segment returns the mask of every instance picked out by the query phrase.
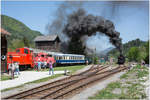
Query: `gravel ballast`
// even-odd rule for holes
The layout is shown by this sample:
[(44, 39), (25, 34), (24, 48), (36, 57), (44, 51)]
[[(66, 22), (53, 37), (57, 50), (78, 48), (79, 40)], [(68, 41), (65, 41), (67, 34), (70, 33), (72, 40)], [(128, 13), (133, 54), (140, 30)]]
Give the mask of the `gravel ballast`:
[(109, 83), (114, 82), (118, 80), (119, 80), (120, 76), (124, 74), (126, 72), (122, 72), (118, 73), (114, 75), (111, 77), (110, 77), (107, 79), (101, 82), (100, 82), (97, 84), (89, 88), (88, 88), (76, 95), (69, 99), (74, 100), (87, 100), (88, 98), (88, 97), (92, 96), (98, 92), (99, 91), (105, 88)]

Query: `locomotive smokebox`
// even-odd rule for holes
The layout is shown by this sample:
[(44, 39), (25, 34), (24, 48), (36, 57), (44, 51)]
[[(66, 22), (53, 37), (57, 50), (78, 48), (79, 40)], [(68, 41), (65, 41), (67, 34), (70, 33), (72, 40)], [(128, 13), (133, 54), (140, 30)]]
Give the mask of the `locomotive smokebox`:
[(125, 58), (121, 53), (120, 56), (118, 58), (118, 64), (120, 65), (125, 63)]

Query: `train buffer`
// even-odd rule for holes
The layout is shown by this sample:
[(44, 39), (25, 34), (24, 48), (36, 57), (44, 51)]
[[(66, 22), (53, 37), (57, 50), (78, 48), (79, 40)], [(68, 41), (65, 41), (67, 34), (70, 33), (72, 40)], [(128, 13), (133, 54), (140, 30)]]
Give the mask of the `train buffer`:
[(69, 70), (65, 69), (64, 71), (64, 75), (69, 75), (71, 72)]

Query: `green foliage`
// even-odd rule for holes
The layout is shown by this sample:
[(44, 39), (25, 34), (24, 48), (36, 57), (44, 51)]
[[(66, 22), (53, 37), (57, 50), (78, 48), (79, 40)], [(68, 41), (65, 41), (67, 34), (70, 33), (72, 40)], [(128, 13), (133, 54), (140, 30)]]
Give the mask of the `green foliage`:
[(149, 40), (148, 42), (147, 40), (146, 49), (147, 54), (149, 54)]
[(149, 64), (149, 42), (148, 40), (145, 46), (146, 50), (146, 56), (144, 60), (145, 60), (146, 64)]
[[(24, 46), (33, 47), (34, 43), (33, 41), (36, 36), (42, 35), (40, 32), (36, 31), (34, 31), (30, 29), (25, 25), (21, 22), (15, 19), (5, 15), (1, 15), (1, 24), (2, 28), (3, 28), (9, 32), (10, 34), (11, 32), (11, 36), (8, 37), (8, 48), (15, 49), (18, 47), (23, 46), (23, 44), (21, 44), (19, 46), (18, 41), (19, 39), (20, 41), (20, 43), (23, 42), (24, 44)], [(17, 43), (15, 42), (17, 39)]]
[(26, 83), (27, 84), (35, 83), (39, 83), (47, 81), (51, 79), (53, 79), (64, 75), (62, 74), (58, 74), (54, 75), (40, 79), (30, 82)]
[(117, 81), (118, 82), (113, 82), (108, 85), (109, 90), (113, 90), (115, 88), (120, 88), (121, 87), (121, 83)]
[(39, 83), (47, 81), (58, 77), (63, 76), (63, 74), (58, 74), (51, 76), (40, 79), (30, 82), (25, 83), (25, 84), (19, 85), (14, 87), (8, 88), (1, 90), (1, 92), (3, 92), (11, 90), (18, 88), (24, 87), (26, 84), (31, 84)]
[[(77, 65), (73, 66), (64, 66), (58, 67), (54, 67), (54, 71), (61, 71), (68, 70), (72, 73), (76, 72), (76, 71), (85, 67), (85, 65)], [(45, 71), (49, 71), (49, 69), (44, 69), (46, 70), (42, 70)]]
[[(144, 45), (148, 42), (141, 41), (140, 39), (136, 39), (136, 40), (129, 41), (128, 43), (123, 44), (123, 54), (126, 58), (127, 61), (142, 61), (140, 60), (145, 59), (146, 61), (146, 54), (147, 56), (146, 52), (148, 51), (149, 47), (146, 45), (146, 46)], [(108, 54), (108, 55), (113, 57), (116, 58), (119, 56), (119, 51), (116, 49), (111, 50)], [(134, 54), (131, 53), (134, 52)], [(135, 54), (136, 51), (136, 56)], [(146, 48), (147, 46), (148, 48)], [(148, 62), (148, 59), (147, 60)]]
[(94, 56), (93, 61), (94, 64), (98, 64), (98, 60), (99, 60), (97, 56)]
[(121, 87), (121, 83), (119, 82), (113, 82), (109, 84), (108, 85), (105, 89), (101, 90), (98, 94), (92, 97), (89, 97), (89, 99), (113, 99), (118, 98), (121, 97), (116, 94), (112, 93), (112, 90), (116, 88), (120, 88)]
[(85, 51), (85, 48), (82, 44), (82, 43), (78, 38), (74, 37), (75, 38), (71, 38), (71, 42), (70, 40), (68, 48), (69, 53), (74, 54), (85, 54), (84, 49)]
[[(143, 84), (142, 85), (140, 79), (141, 81), (142, 77), (147, 77), (147, 79), (144, 80), (147, 80), (148, 79), (148, 69), (147, 67), (143, 67), (143, 66), (138, 65), (134, 67), (129, 71), (121, 76), (120, 80), (117, 81), (112, 83), (109, 83), (107, 87), (102, 90), (101, 90), (95, 95), (91, 97), (88, 98), (91, 99), (147, 99), (146, 96), (146, 94), (144, 90), (145, 86)], [(119, 89), (121, 90), (120, 93), (116, 93), (115, 94), (114, 89)]]
[(149, 55), (147, 55), (144, 60), (145, 60), (145, 63), (148, 64), (149, 64)]
[[(52, 79), (62, 76), (64, 75), (62, 74), (56, 74), (52, 76), (51, 76), (36, 80), (31, 82), (25, 83), (25, 84), (14, 87), (8, 88), (1, 90), (1, 92), (2, 92), (14, 89), (14, 88), (18, 88), (22, 87), (27, 84), (39, 83), (51, 80)], [(87, 66), (83, 65), (77, 65), (75, 66), (66, 66), (58, 67), (54, 67), (54, 71), (58, 71), (67, 70), (71, 71), (71, 75), (72, 74), (81, 69)], [(1, 78), (1, 80), (6, 80), (6, 79), (3, 75)], [(48, 71), (50, 69), (44, 69), (46, 70), (42, 70), (44, 71)], [(9, 77), (7, 77), (7, 80), (8, 80)]]
[(121, 79), (123, 79), (126, 78), (124, 79), (128, 78), (128, 74), (123, 74), (120, 78)]
[[(11, 76), (3, 75), (1, 75), (1, 81), (10, 80), (11, 78)], [(14, 78), (19, 78), (15, 76)]]
[(136, 47), (131, 47), (127, 55), (127, 56), (129, 59), (129, 61), (140, 61), (140, 52), (138, 48)]
[(137, 73), (138, 78), (141, 78), (148, 75), (150, 73), (146, 70), (140, 71), (138, 69), (138, 75)]
[(145, 76), (149, 75), (148, 68), (138, 65), (135, 67), (137, 70), (137, 74), (138, 78), (147, 77)]
[(24, 44), (22, 40), (17, 39), (13, 39), (12, 41), (12, 45), (9, 47), (13, 49), (20, 48), (24, 47)]
[(30, 45), (29, 40), (25, 37), (23, 37), (23, 42), (25, 47), (30, 47)]
[[(143, 48), (143, 46), (144, 46), (146, 42), (139, 40), (141, 39), (138, 39), (130, 41), (127, 43), (123, 44), (123, 55), (127, 56), (127, 54), (130, 48), (133, 47), (139, 47)], [(110, 55), (116, 58), (119, 56), (119, 52), (116, 48), (114, 49), (109, 52), (108, 51), (108, 55)]]

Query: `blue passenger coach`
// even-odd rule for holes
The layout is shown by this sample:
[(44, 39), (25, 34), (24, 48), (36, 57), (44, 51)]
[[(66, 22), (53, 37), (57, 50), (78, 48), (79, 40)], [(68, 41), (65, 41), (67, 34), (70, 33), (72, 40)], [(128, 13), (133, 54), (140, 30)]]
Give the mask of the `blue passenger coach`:
[(55, 54), (54, 57), (56, 61), (57, 64), (80, 64), (85, 63), (85, 56), (83, 55), (69, 54)]

